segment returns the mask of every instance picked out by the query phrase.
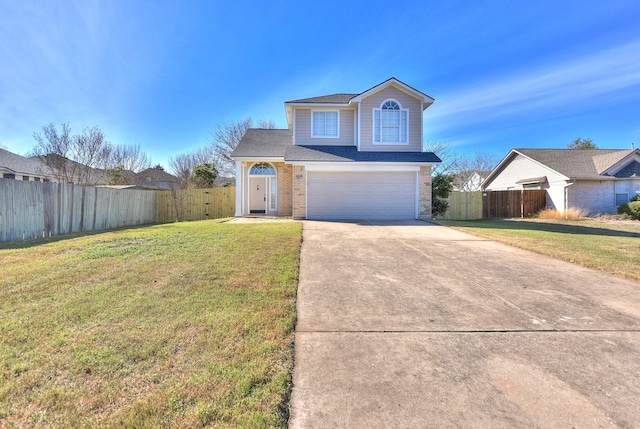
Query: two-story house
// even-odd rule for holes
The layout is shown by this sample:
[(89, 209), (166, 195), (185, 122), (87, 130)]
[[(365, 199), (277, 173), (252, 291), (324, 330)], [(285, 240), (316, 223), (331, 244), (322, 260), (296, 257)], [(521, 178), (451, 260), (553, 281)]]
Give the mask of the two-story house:
[(284, 102), (288, 129), (248, 129), (231, 156), (236, 161), (236, 216), (255, 214), (291, 216), (297, 219), (425, 219), (431, 218), (431, 166), (442, 162), (433, 152), (423, 152), (423, 113), (435, 100), (395, 78), (391, 78), (359, 94), (336, 94)]

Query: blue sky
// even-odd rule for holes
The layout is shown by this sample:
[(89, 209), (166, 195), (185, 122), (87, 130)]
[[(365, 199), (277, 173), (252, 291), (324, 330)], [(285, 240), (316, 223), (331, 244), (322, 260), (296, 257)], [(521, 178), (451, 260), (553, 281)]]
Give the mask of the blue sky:
[(513, 147), (564, 147), (576, 137), (591, 138), (599, 148), (629, 148), (632, 141), (640, 147), (640, 1), (388, 1), (181, 1), (105, 0), (57, 1), (0, 0), (0, 145), (22, 155), (35, 145), (32, 134), (46, 124), (69, 122), (74, 132), (97, 124), (113, 144), (139, 144), (155, 163), (167, 164), (168, 157), (204, 146), (219, 123), (249, 117), (274, 121), (278, 127), (286, 128), (283, 101), (342, 92), (359, 93), (393, 76), (437, 99), (425, 113), (424, 140), (448, 142), (459, 152), (490, 152), (501, 158)]

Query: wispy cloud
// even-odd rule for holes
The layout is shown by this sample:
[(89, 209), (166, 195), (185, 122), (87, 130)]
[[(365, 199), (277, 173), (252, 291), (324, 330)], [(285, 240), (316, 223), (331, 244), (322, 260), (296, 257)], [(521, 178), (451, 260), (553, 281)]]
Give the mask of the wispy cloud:
[(461, 89), (453, 93), (439, 95), (441, 102), (436, 104), (429, 112), (429, 117), (435, 125), (448, 126), (447, 122), (465, 119), (465, 123), (485, 121), (489, 118), (493, 119), (535, 111), (542, 112), (546, 109), (569, 106), (591, 100), (632, 87), (640, 88), (640, 62), (636, 59), (640, 48), (640, 39), (627, 44), (561, 63), (532, 70), (527, 73), (498, 80), (488, 81), (483, 84)]

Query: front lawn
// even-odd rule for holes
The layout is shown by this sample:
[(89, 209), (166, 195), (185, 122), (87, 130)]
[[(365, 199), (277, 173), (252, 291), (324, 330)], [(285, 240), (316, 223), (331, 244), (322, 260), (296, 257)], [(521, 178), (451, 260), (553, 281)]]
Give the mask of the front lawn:
[(571, 262), (633, 280), (640, 281), (640, 226), (614, 225), (591, 221), (556, 221), (483, 219), (474, 221), (438, 221), (438, 223), (493, 240), (555, 258)]
[(68, 238), (0, 244), (0, 427), (285, 427), (288, 393), (293, 362), (293, 335), (301, 224), (292, 222), (245, 224), (204, 221), (127, 229)]

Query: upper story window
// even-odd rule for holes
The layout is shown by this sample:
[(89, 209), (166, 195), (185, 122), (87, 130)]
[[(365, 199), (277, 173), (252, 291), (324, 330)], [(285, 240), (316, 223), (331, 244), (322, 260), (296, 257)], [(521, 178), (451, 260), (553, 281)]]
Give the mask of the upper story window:
[(339, 111), (312, 111), (312, 127), (311, 137), (318, 137), (339, 138)]
[(394, 100), (386, 100), (381, 105), (379, 109), (374, 109), (374, 143), (387, 144), (408, 144), (408, 109), (402, 109), (400, 104)]

